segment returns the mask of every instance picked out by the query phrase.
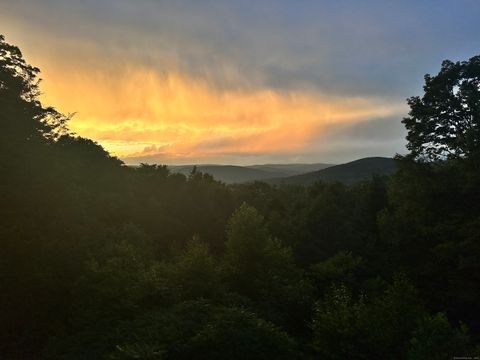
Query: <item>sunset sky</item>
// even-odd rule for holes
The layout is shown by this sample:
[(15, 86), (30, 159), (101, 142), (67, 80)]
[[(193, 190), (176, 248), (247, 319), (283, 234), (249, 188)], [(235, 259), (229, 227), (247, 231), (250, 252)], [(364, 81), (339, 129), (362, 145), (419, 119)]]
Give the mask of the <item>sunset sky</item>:
[(405, 98), (421, 94), (423, 74), (437, 72), (443, 59), (464, 60), (480, 53), (480, 0), (389, 1), (306, 1), (193, 0), (189, 1), (132, 0), (0, 0), (0, 33), (5, 35), (7, 41), (20, 47), (28, 62), (42, 69), (42, 101), (65, 113), (76, 113), (69, 126), (76, 134), (94, 139), (127, 163), (141, 162), (175, 164), (200, 163), (244, 164), (302, 162), (343, 162), (367, 156), (389, 156), (404, 152), (405, 134), (401, 120), (408, 112)]

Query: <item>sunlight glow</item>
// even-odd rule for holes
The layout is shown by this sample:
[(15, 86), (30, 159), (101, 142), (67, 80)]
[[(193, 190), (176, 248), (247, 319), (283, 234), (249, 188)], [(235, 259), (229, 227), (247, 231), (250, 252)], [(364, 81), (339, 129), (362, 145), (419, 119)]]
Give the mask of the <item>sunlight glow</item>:
[(372, 97), (333, 97), (313, 92), (280, 92), (269, 89), (237, 90), (219, 89), (203, 80), (192, 79), (175, 72), (161, 74), (153, 69), (125, 66), (119, 71), (80, 69), (74, 71), (58, 68), (53, 72), (48, 68), (44, 71), (43, 100), (64, 112), (77, 112), (69, 124), (73, 132), (96, 140), (114, 154), (122, 158), (155, 155), (160, 155), (167, 161), (195, 156), (199, 158), (226, 153), (269, 153), (278, 151), (287, 152), (301, 151), (321, 134), (324, 127), (333, 124), (352, 123), (398, 113), (400, 107)]

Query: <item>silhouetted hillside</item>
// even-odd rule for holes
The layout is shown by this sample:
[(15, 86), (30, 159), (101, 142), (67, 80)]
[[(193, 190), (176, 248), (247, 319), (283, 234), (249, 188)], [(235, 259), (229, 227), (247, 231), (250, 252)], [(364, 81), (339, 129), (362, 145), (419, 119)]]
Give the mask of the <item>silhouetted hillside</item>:
[(283, 174), (289, 174), (286, 176), (291, 176), (303, 174), (310, 172), (321, 170), (335, 165), (333, 164), (317, 163), (309, 164), (295, 163), (290, 164), (271, 164), (257, 165), (245, 166), (248, 168), (257, 169), (270, 172), (275, 172)]
[(283, 178), (269, 179), (268, 182), (276, 184), (280, 183), (289, 184), (310, 185), (317, 181), (333, 182), (338, 181), (347, 184), (352, 184), (364, 180), (368, 180), (374, 175), (390, 175), (394, 173), (396, 169), (396, 164), (392, 158), (374, 157), (356, 160), (345, 164), (332, 166), (324, 169), (304, 174)]
[[(223, 165), (197, 165), (197, 171), (210, 174), (217, 180), (224, 182), (228, 184), (233, 183), (241, 183), (255, 181), (259, 181), (274, 178), (283, 178), (306, 173), (315, 170), (323, 169), (332, 165), (318, 163), (320, 164), (275, 164), (257, 165), (245, 166)], [(192, 171), (194, 165), (182, 165), (178, 166), (168, 166), (171, 171), (187, 175)]]

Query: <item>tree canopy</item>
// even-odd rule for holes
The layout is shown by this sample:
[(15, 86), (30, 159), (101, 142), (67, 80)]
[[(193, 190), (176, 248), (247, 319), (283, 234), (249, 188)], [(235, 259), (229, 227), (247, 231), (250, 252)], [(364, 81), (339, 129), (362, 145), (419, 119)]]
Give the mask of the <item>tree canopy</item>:
[(424, 95), (422, 97), (416, 96), (408, 98), (408, 103), (410, 107), (409, 117), (402, 119), (408, 131), (407, 138), (408, 142), (407, 146), (414, 158), (430, 161), (453, 158), (465, 158), (474, 157), (478, 160), (480, 149), (480, 55), (471, 58), (467, 61), (453, 62), (448, 60), (444, 61), (438, 74), (434, 76), (425, 75)]
[(34, 141), (38, 136), (47, 139), (53, 139), (64, 131), (67, 117), (58, 112), (53, 107), (43, 107), (38, 98), (40, 94), (39, 86), (40, 80), (38, 76), (40, 70), (26, 63), (19, 48), (6, 42), (4, 36), (0, 34), (0, 106), (2, 110), (0, 117), (0, 123), (2, 127), (1, 138), (1, 143), (10, 146), (18, 146), (27, 141)]

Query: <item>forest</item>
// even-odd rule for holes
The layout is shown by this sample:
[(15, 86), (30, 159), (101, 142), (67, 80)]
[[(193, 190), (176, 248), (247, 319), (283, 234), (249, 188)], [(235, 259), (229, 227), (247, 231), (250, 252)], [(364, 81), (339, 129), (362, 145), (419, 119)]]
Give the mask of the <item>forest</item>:
[(0, 359), (430, 359), (475, 358), (480, 352), (480, 55), (461, 62), (444, 61), (438, 74), (425, 76), (424, 95), (407, 99), (411, 113), (402, 120), (407, 130), (408, 154), (395, 156), (398, 169), (392, 176), (377, 177), (348, 186), (338, 182), (317, 182), (310, 186), (258, 182), (228, 185), (194, 169), (188, 176), (170, 172), (165, 165), (126, 166), (95, 142), (72, 133), (68, 127), (69, 117), (40, 102), (39, 70), (25, 61), (20, 50), (0, 36), (0, 345)]

